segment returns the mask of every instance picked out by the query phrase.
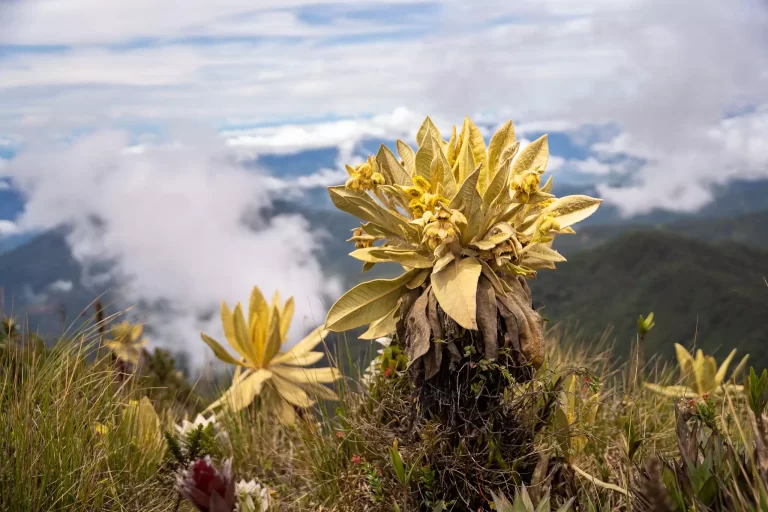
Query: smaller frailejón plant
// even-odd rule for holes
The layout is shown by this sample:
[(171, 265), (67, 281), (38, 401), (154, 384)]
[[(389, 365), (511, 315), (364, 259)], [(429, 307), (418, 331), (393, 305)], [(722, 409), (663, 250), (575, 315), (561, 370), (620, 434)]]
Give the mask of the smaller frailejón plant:
[[(742, 391), (742, 386), (733, 384), (726, 384), (725, 380), (729, 366), (736, 352), (734, 348), (719, 368), (713, 356), (705, 356), (701, 349), (697, 350), (695, 357), (679, 344), (675, 344), (675, 348), (681, 377), (683, 384), (679, 385), (663, 386), (651, 383), (645, 383), (645, 386), (653, 391), (667, 396), (678, 397), (685, 397), (700, 396), (711, 393), (717, 393), (723, 390), (727, 391), (738, 392)], [(746, 365), (749, 355), (746, 355), (731, 375), (734, 379)]]
[(487, 149), (481, 130), (467, 117), (457, 137), (455, 126), (447, 142), (429, 117), (418, 130), (416, 151), (398, 139), (399, 159), (383, 144), (376, 156), (355, 167), (347, 167), (350, 176), (345, 185), (329, 187), (331, 199), (338, 208), (363, 220), (352, 236), (356, 249), (350, 255), (363, 262), (365, 270), (379, 263), (393, 262), (401, 265), (405, 272), (397, 278), (366, 281), (344, 294), (329, 311), (325, 328), (338, 332), (370, 324), (366, 339), (397, 332), (409, 359), (409, 368), (417, 381), (432, 379), (446, 365), (455, 365), (471, 342), (486, 361), (496, 358), (503, 347), (518, 355), (521, 362), (538, 367), (543, 363), (542, 318), (533, 310), (526, 278), (533, 277), (538, 269), (551, 268), (565, 259), (550, 246), (556, 234), (574, 233), (570, 226), (594, 213), (601, 201), (584, 195), (557, 198), (551, 193), (552, 181), (541, 182), (549, 158), (546, 134), (520, 150), (511, 121), (503, 125), (492, 138)]
[(143, 328), (143, 324), (133, 324), (124, 321), (111, 327), (109, 332), (110, 338), (104, 341), (104, 345), (109, 348), (116, 357), (135, 366), (139, 364), (144, 349), (147, 344), (147, 340), (142, 338)]
[(202, 332), (202, 339), (222, 361), (237, 366), (231, 387), (207, 409), (213, 409), (226, 404), (235, 411), (245, 408), (259, 395), (264, 407), (284, 423), (291, 424), (295, 419), (295, 407), (306, 408), (314, 405), (314, 398), (327, 399), (337, 399), (335, 392), (321, 384), (334, 382), (338, 377), (338, 372), (333, 368), (306, 368), (324, 358), (324, 352), (312, 351), (323, 339), (326, 332), (320, 329), (313, 330), (307, 337), (285, 352), (279, 351), (287, 337), (294, 309), (292, 297), (283, 304), (277, 292), (271, 303), (267, 303), (257, 286), (251, 293), (247, 322), (240, 303), (231, 311), (224, 302), (220, 308), (224, 332), (229, 345), (238, 353), (239, 359), (234, 357), (216, 341)]

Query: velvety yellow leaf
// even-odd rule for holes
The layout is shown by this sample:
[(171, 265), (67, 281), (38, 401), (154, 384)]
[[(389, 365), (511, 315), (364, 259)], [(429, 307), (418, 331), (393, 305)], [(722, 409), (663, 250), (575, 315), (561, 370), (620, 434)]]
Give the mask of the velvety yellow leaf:
[(729, 366), (732, 360), (736, 353), (736, 349), (733, 349), (727, 357), (720, 366), (716, 373), (715, 378), (715, 384), (719, 386), (725, 379), (726, 374)]
[(235, 334), (234, 327), (234, 318), (231, 311), (223, 300), (220, 308), (223, 329), (225, 336), (229, 344), (241, 357), (254, 362), (258, 359), (254, 345), (249, 343), (244, 347), (240, 345)]
[(277, 355), (272, 361), (273, 364), (290, 364), (291, 361), (309, 352), (322, 342), (324, 338), (328, 335), (329, 331), (324, 330), (320, 327), (314, 329), (304, 338), (285, 353)]
[(750, 356), (747, 353), (742, 359), (732, 373), (730, 379), (736, 379), (741, 372), (745, 369)]
[(501, 127), (492, 137), (488, 149), (488, 170), (491, 180), (494, 178), (502, 162), (500, 159), (503, 151), (507, 147), (515, 143), (515, 132), (511, 119)]
[(237, 365), (241, 364), (238, 360), (233, 357), (216, 341), (214, 339), (203, 333), (201, 333), (201, 337), (206, 344), (213, 350), (214, 354), (221, 360), (225, 362), (230, 364)]
[(526, 256), (521, 263), (525, 269), (526, 268), (533, 270), (548, 269), (555, 270), (556, 266), (554, 262), (529, 256)]
[(368, 330), (358, 337), (360, 339), (367, 340), (371, 340), (389, 335), (395, 331), (397, 321), (399, 317), (399, 304), (383, 317), (375, 321), (370, 324)]
[(269, 305), (270, 310), (275, 308), (279, 311), (280, 308), (282, 303), (281, 294), (280, 296), (279, 290), (275, 290), (273, 294), (272, 300)]
[[(283, 364), (295, 366), (309, 366), (316, 363), (322, 359), (326, 355), (322, 352), (314, 352), (310, 351), (298, 356), (294, 356), (292, 359), (287, 359), (281, 358), (280, 364)], [(273, 364), (276, 364), (276, 358), (272, 360)], [(282, 356), (283, 354), (279, 355)]]
[[(432, 190), (440, 195), (444, 195), (442, 186), (443, 184), (443, 169), (439, 158), (436, 153), (431, 163), (429, 172), (430, 176), (430, 181), (432, 184)], [(437, 144), (435, 141), (433, 144)]]
[[(475, 166), (483, 164), (485, 175), (486, 185), (489, 178), (488, 174), (487, 157), (486, 147), (484, 138), (478, 127), (475, 124), (469, 117), (466, 117), (464, 121), (467, 129), (465, 137), (464, 144), (467, 144), (472, 154), (473, 160)], [(480, 181), (482, 180), (482, 175)]]
[(526, 247), (525, 256), (546, 261), (554, 262), (554, 263), (567, 261), (560, 253), (544, 244), (531, 244)]
[(407, 144), (399, 139), (396, 142), (397, 149), (402, 161), (403, 161), (406, 172), (411, 176), (413, 176), (415, 172), (415, 154), (408, 144)]
[(548, 161), (548, 142), (547, 135), (545, 135), (525, 146), (512, 164), (512, 175), (516, 175), (528, 170), (541, 170), (545, 169)]
[(281, 327), (281, 319), (279, 311), (275, 307), (271, 313), (272, 317), (270, 321), (269, 329), (269, 333), (265, 344), (263, 360), (262, 364), (266, 365), (269, 362), (279, 353), (282, 343), (282, 338), (280, 333)]
[(164, 446), (164, 440), (160, 420), (149, 398), (145, 396), (141, 398), (138, 402), (134, 401), (130, 403), (123, 410), (123, 414), (122, 421), (130, 426), (135, 441), (139, 446), (141, 450), (146, 452), (151, 457), (156, 456)]
[(423, 269), (432, 267), (434, 261), (432, 256), (427, 256), (423, 254), (413, 251), (391, 248), (372, 250), (370, 254), (375, 257), (383, 258), (387, 258), (404, 266)]
[[(267, 336), (269, 313), (269, 307), (266, 300), (257, 286), (253, 286), (249, 302), (249, 307), (247, 323), (252, 336), (252, 345), (255, 346), (255, 352), (251, 356), (257, 353), (261, 354)], [(242, 348), (248, 350), (247, 346)]]
[[(441, 150), (435, 152), (435, 157), (438, 161), (440, 168), (437, 174), (441, 177), (441, 181), (443, 188), (442, 195), (450, 200), (454, 197), (458, 190), (458, 186), (449, 161), (445, 154)], [(437, 145), (438, 141), (434, 139), (435, 145)]]
[(377, 251), (381, 250), (381, 247), (372, 247), (357, 249), (348, 255), (363, 262), (374, 263), (384, 263), (393, 261), (390, 257), (386, 255), (376, 254)]
[(270, 369), (274, 374), (293, 382), (298, 383), (331, 383), (337, 380), (340, 376), (339, 372), (335, 369), (330, 367), (320, 368), (306, 368), (291, 366), (275, 366)]
[(348, 190), (343, 186), (328, 187), (330, 197), (335, 206), (339, 209), (371, 223), (376, 224), (378, 228), (390, 236), (403, 237), (416, 244), (420, 243), (419, 230), (414, 226), (409, 224), (410, 220), (397, 212), (381, 206), (368, 195)]
[[(239, 345), (244, 348), (249, 345), (254, 346), (250, 338), (248, 329), (240, 303), (238, 303), (235, 308), (233, 315), (235, 336)], [(257, 359), (253, 362), (258, 366), (263, 363), (263, 350), (255, 354)]]
[(287, 336), (295, 309), (294, 299), (293, 297), (289, 297), (280, 313), (280, 334), (281, 340), (285, 340)]
[(271, 380), (272, 385), (279, 395), (289, 403), (297, 407), (304, 408), (312, 406), (314, 402), (302, 388), (290, 381), (282, 378), (278, 372), (273, 372), (274, 374)]
[(251, 297), (248, 303), (248, 320), (250, 323), (255, 317), (265, 322), (268, 317), (269, 311), (269, 305), (259, 289), (259, 286), (254, 286), (251, 292)]
[(427, 268), (428, 269), (422, 269), (417, 273), (413, 279), (406, 283), (406, 288), (410, 289), (414, 289), (420, 287), (424, 283), (431, 273), (431, 269)]
[(468, 224), (466, 228), (461, 231), (461, 239), (462, 243), (468, 243), (476, 234), (480, 227), (482, 220), (482, 199), (477, 190), (477, 181), (480, 175), (482, 165), (479, 165), (467, 178), (461, 185), (456, 195), (451, 201), (449, 207), (452, 209), (458, 209), (466, 217)]
[(273, 386), (269, 385), (265, 389), (265, 394), (268, 398), (265, 402), (267, 411), (273, 414), (283, 425), (293, 425), (295, 422), (297, 414), (295, 408), (277, 393)]
[[(432, 139), (428, 138), (423, 144), (419, 146), (415, 156), (415, 174), (423, 177), (428, 181), (430, 181), (430, 171), (435, 152), (433, 146)], [(437, 182), (431, 182), (434, 188)]]
[(131, 326), (130, 339), (131, 341), (135, 341), (139, 339), (141, 336), (143, 332), (143, 325), (141, 324), (138, 324)]
[(228, 405), (232, 412), (237, 412), (249, 406), (253, 401), (256, 396), (260, 393), (265, 382), (272, 378), (272, 372), (264, 369), (261, 369), (247, 374), (238, 381), (234, 382), (230, 388), (223, 393), (221, 397), (208, 406), (205, 412), (215, 409), (223, 405)]
[(472, 247), (476, 248), (480, 250), (488, 250), (492, 249), (501, 243), (511, 238), (511, 234), (507, 233), (500, 233), (484, 239), (475, 241), (469, 244), (471, 248)]
[(439, 130), (428, 115), (417, 132), (416, 140), (419, 147), (424, 144), (424, 140), (430, 138), (431, 140), (431, 134), (441, 140), (441, 136)]
[(399, 212), (383, 206), (376, 202), (368, 194), (353, 193), (348, 199), (362, 208), (365, 208), (374, 215), (373, 221), (382, 228), (387, 229), (399, 237), (404, 238), (408, 241), (417, 245), (420, 240), (420, 231), (414, 226), (410, 224), (410, 218), (406, 217)]
[(511, 222), (519, 215), (523, 212), (526, 205), (520, 204), (510, 203), (503, 207), (502, 211), (493, 219), (493, 223), (504, 222)]
[(499, 169), (505, 168), (508, 173), (511, 174), (513, 161), (519, 150), (520, 146), (520, 141), (517, 141), (504, 148), (500, 156), (499, 163)]
[(482, 267), (479, 261), (474, 258), (464, 258), (453, 262), (438, 272), (432, 274), (431, 279), (434, 294), (445, 313), (461, 326), (467, 329), (477, 330), (476, 311), (476, 298), (478, 282)]
[(647, 382), (643, 385), (652, 391), (665, 396), (674, 397), (696, 396), (696, 392), (687, 386), (662, 386)]
[(443, 269), (449, 264), (455, 260), (455, 256), (453, 253), (449, 252), (438, 259), (434, 266), (433, 272), (439, 272)]
[(384, 176), (388, 178), (388, 182), (398, 185), (405, 186), (412, 186), (412, 180), (408, 173), (396, 157), (386, 146), (382, 144), (376, 156), (376, 160)]
[(480, 166), (478, 166), (461, 184), (456, 195), (451, 201), (449, 205), (450, 209), (459, 209), (468, 219), (470, 215), (470, 211), (473, 207), (480, 208), (479, 204), (475, 205), (474, 200), (476, 196), (477, 181), (480, 174)]
[(597, 210), (603, 200), (581, 195), (571, 195), (562, 197), (557, 199), (550, 205), (545, 208), (541, 211), (541, 215), (552, 214), (556, 214), (557, 220), (562, 228), (570, 226), (587, 218)]
[(458, 154), (452, 170), (456, 179), (457, 184), (461, 185), (476, 166), (473, 154), (471, 150), (467, 144), (465, 144), (458, 150)]
[(543, 192), (539, 190), (531, 194), (528, 204), (533, 205), (537, 204), (550, 199), (554, 199), (556, 197), (552, 194)]
[(549, 176), (544, 184), (545, 185), (542, 185), (540, 190), (545, 193), (551, 193), (553, 184), (553, 180), (552, 176)]
[(461, 128), (458, 133), (456, 144), (456, 158), (458, 159), (459, 154), (461, 150), (465, 145), (465, 140), (467, 137), (467, 132), (468, 128), (466, 122), (463, 122)]
[(339, 400), (339, 397), (335, 391), (325, 386), (320, 385), (316, 384), (307, 383), (302, 385), (308, 393), (312, 397), (323, 400)]
[(689, 373), (693, 372), (694, 361), (692, 355), (681, 345), (675, 342), (674, 346), (679, 367), (682, 376), (686, 378)]
[(455, 163), (457, 154), (456, 139), (457, 139), (456, 126), (453, 126), (451, 135), (448, 142), (447, 151), (446, 156), (450, 165), (453, 166)]
[(367, 324), (382, 317), (396, 305), (407, 282), (415, 276), (417, 271), (410, 271), (394, 279), (380, 279), (361, 283), (347, 292), (331, 307), (326, 319), (326, 329), (337, 332), (347, 330)]
[(706, 357), (698, 368), (696, 373), (698, 389), (701, 394), (713, 391), (717, 388), (715, 381), (715, 376), (717, 372), (717, 366), (713, 357)]
[(505, 164), (499, 169), (495, 173), (483, 196), (483, 204), (487, 210), (505, 191), (509, 195), (509, 163)]
[(104, 344), (118, 357), (117, 358), (137, 366), (140, 361), (142, 352), (142, 345), (135, 343), (108, 342)]

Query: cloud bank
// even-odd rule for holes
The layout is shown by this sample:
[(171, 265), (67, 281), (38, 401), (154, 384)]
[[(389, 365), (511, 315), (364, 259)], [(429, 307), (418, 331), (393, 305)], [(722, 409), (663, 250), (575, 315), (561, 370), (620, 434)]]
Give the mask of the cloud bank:
[(87, 135), (70, 144), (30, 146), (5, 169), (26, 198), (25, 210), (16, 222), (21, 230), (47, 229), (66, 223), (74, 228), (67, 238), (74, 255), (90, 272), (91, 283), (104, 282), (104, 274), (94, 274), (97, 262), (112, 262), (109, 278), (119, 286), (113, 290), (123, 304), (165, 305), (165, 309), (153, 307), (144, 317), (160, 341), (201, 355), (198, 330), (220, 335), (217, 311), (221, 300), (247, 302), (252, 285), (258, 285), (267, 296), (279, 289), (283, 296), (295, 295), (296, 313), (291, 333), (294, 339), (324, 320), (324, 300), (340, 293), (339, 283), (322, 272), (315, 255), (319, 243), (303, 217), (292, 215), (264, 218), (257, 213), (270, 202), (263, 175), (244, 168), (215, 137), (147, 147), (142, 152), (125, 151), (130, 139), (127, 133), (107, 131)]

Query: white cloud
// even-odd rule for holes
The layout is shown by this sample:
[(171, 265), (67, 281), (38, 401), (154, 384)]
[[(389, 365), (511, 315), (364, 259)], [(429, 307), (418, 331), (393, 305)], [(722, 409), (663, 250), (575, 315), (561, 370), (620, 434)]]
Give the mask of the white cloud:
[(600, 161), (593, 157), (590, 157), (584, 160), (570, 160), (569, 163), (574, 166), (580, 171), (588, 174), (599, 175), (605, 175), (611, 172), (612, 168), (611, 165)]
[(547, 171), (555, 171), (561, 168), (565, 164), (565, 159), (556, 155), (550, 155), (547, 166)]
[(291, 333), (294, 338), (324, 319), (323, 298), (339, 295), (339, 283), (331, 277), (324, 276), (314, 254), (319, 245), (302, 216), (282, 216), (270, 219), (258, 218), (257, 208), (270, 204), (262, 174), (241, 167), (223, 144), (214, 137), (186, 140), (184, 144), (148, 146), (143, 152), (126, 154), (127, 134), (119, 132), (97, 132), (68, 145), (31, 147), (12, 161), (8, 169), (16, 184), (29, 198), (18, 222), (20, 229), (47, 229), (66, 222), (75, 227), (68, 239), (75, 257), (88, 267), (93, 262), (107, 260), (116, 262), (112, 276), (121, 284), (117, 291), (127, 304), (168, 302), (174, 310), (172, 316), (154, 309), (146, 319), (163, 343), (180, 345), (200, 356), (203, 351), (198, 332), (202, 329), (215, 335), (221, 334), (216, 314), (211, 321), (201, 321), (198, 316), (216, 311), (220, 301), (247, 301), (251, 287), (258, 284), (266, 295), (278, 289), (284, 296), (295, 295), (296, 315)]
[[(692, 210), (709, 200), (712, 185), (741, 176), (766, 176), (765, 159), (758, 139), (743, 133), (762, 130), (752, 112), (722, 122), (733, 107), (754, 106), (760, 113), (768, 103), (768, 8), (758, 0), (636, 0), (621, 2), (602, 0), (526, 0), (505, 4), (493, 1), (442, 3), (438, 12), (408, 20), (408, 9), (402, 5), (390, 8), (401, 15), (382, 21), (375, 16), (355, 21), (333, 15), (335, 7), (318, 7), (331, 15), (329, 24), (308, 26), (294, 10), (301, 2), (260, 2), (256, 13), (251, 2), (229, 0), (221, 5), (197, 0), (179, 6), (142, 0), (127, 7), (102, 4), (92, 0), (18, 2), (0, 39), (27, 44), (63, 43), (76, 45), (65, 53), (10, 53), (1, 58), (0, 131), (25, 140), (41, 132), (67, 133), (74, 128), (148, 123), (184, 125), (191, 122), (222, 126), (273, 125), (292, 119), (301, 121), (283, 127), (230, 130), (226, 135), (238, 150), (288, 152), (307, 147), (354, 146), (362, 133), (374, 138), (413, 133), (425, 113), (459, 124), (466, 113), (493, 123), (511, 116), (521, 136), (544, 129), (577, 130), (584, 123), (616, 125), (623, 135), (599, 149), (612, 155), (617, 149), (648, 163), (635, 174), (632, 189), (603, 188), (607, 201), (618, 201), (628, 215), (660, 206)], [(94, 42), (130, 43), (144, 37), (162, 39), (162, 46), (128, 45), (115, 51)], [(376, 120), (378, 114), (393, 112), (400, 105), (405, 116), (389, 125)], [(414, 36), (381, 38), (381, 29), (402, 30)], [(179, 36), (210, 36), (205, 44), (184, 42)], [(302, 120), (331, 117), (347, 120), (303, 125)], [(747, 148), (750, 160), (740, 153), (745, 137), (755, 140)], [(261, 39), (245, 41), (226, 37), (245, 34)], [(590, 172), (604, 171), (587, 159)], [(276, 35), (301, 34), (299, 38), (279, 39)], [(741, 168), (723, 172), (738, 162)]]
[[(88, 44), (113, 43), (150, 38), (232, 36), (301, 36), (327, 33), (332, 28), (334, 35), (353, 34), (376, 29), (376, 24), (341, 20), (328, 27), (302, 23), (293, 10), (303, 6), (331, 9), (336, 3), (305, 0), (261, 0), (257, 3), (246, 0), (229, 0), (214, 2), (203, 0), (186, 0), (182, 6), (173, 2), (158, 2), (151, 0), (135, 0), (129, 3), (106, 3), (95, 0), (26, 0), (1, 7), (5, 24), (0, 32), (0, 43), (19, 44)], [(412, 0), (366, 0), (364, 6), (408, 4), (419, 3)]]
[(276, 154), (290, 154), (302, 150), (341, 146), (351, 148), (362, 140), (370, 138), (388, 140), (399, 138), (413, 139), (424, 117), (404, 107), (397, 107), (390, 114), (378, 115), (373, 117), (326, 122), (301, 124), (287, 124), (279, 126), (237, 130), (227, 130), (222, 133), (230, 145), (248, 147), (260, 152)]
[(10, 220), (6, 220), (0, 219), (0, 237), (12, 235), (18, 233), (19, 229), (15, 222)]
[(47, 289), (52, 292), (66, 293), (72, 290), (74, 285), (72, 281), (58, 280), (48, 285)]
[(27, 304), (34, 306), (44, 306), (49, 297), (43, 290), (37, 293), (28, 285), (24, 285), (22, 289), (22, 294), (24, 299)]

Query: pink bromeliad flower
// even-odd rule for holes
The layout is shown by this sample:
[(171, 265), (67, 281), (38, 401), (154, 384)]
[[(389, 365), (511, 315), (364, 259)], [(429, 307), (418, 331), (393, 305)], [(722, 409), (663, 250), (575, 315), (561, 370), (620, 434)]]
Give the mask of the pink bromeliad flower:
[(224, 463), (220, 472), (213, 466), (210, 456), (194, 461), (190, 466), (179, 475), (177, 482), (177, 486), (180, 493), (201, 512), (234, 512), (236, 504), (235, 491), (236, 486), (231, 467), (232, 460), (228, 459)]

